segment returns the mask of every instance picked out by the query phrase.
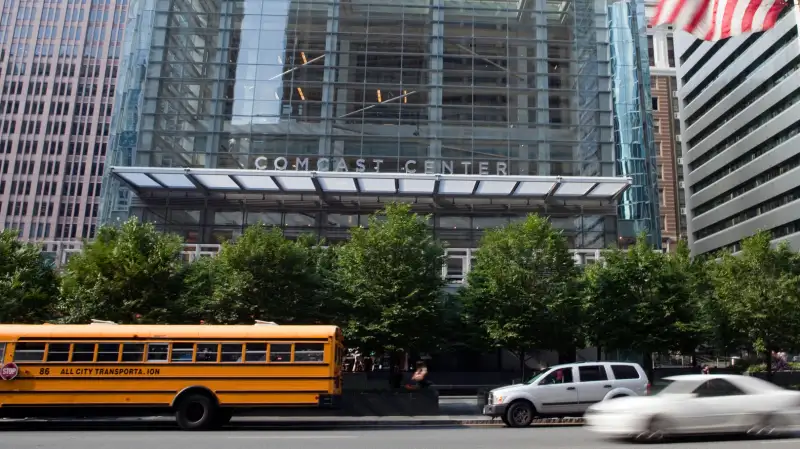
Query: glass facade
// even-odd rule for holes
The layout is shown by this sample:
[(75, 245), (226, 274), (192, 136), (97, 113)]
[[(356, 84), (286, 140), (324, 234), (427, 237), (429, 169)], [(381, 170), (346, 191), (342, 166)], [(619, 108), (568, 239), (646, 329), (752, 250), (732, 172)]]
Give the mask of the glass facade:
[[(125, 52), (129, 55), (115, 111), (112, 165), (162, 167), (519, 175), (610, 176), (616, 175), (610, 69), (607, 1), (575, 0), (464, 1), (457, 0), (133, 0), (127, 28)], [(107, 179), (105, 217), (107, 221), (131, 212), (185, 233), (191, 227), (198, 243), (215, 242), (217, 229), (230, 238), (255, 219), (290, 228), (311, 230), (329, 238), (347, 234), (340, 229), (356, 225), (375, 205), (328, 206), (251, 201), (235, 207), (221, 199), (193, 205), (129, 196), (121, 186)], [(473, 247), (489, 220), (504, 222), (544, 208), (540, 206), (437, 209), (433, 227), (448, 235), (453, 247)], [(562, 221), (576, 247), (601, 248), (616, 243), (615, 209), (582, 210), (551, 207), (546, 212)], [(426, 204), (422, 212), (435, 211)]]
[(633, 178), (633, 184), (621, 197), (619, 209), (619, 224), (621, 235), (628, 237), (636, 237), (643, 232), (647, 235), (651, 244), (659, 249), (662, 245), (661, 241), (657, 167), (657, 156), (653, 130), (649, 53), (644, 4), (644, 0), (635, 0), (626, 2), (614, 2), (608, 6), (610, 22), (610, 48), (612, 75), (615, 145), (615, 152), (618, 163), (618, 174)]

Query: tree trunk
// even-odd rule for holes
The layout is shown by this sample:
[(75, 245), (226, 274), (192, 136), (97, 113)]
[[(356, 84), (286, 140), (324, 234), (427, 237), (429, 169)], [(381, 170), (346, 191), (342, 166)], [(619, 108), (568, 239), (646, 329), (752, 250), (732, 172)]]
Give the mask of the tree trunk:
[(558, 352), (559, 364), (574, 363), (577, 358), (577, 349), (573, 347), (573, 348), (566, 349)]
[(403, 380), (403, 353), (398, 351), (392, 351), (390, 358), (390, 378), (389, 376), (390, 388), (397, 389), (401, 388)]
[(772, 359), (772, 350), (768, 348), (766, 350), (766, 380), (771, 382), (773, 378)]
[(596, 348), (596, 359), (597, 361), (601, 361), (602, 359), (602, 349), (600, 345), (599, 344)]
[(651, 384), (654, 382), (654, 372), (652, 354), (649, 350), (645, 350), (647, 351), (643, 351), (643, 367)]
[(525, 361), (526, 351), (522, 350), (518, 352), (520, 367), (521, 376), (522, 382), (523, 384), (525, 381), (525, 369), (526, 365)]

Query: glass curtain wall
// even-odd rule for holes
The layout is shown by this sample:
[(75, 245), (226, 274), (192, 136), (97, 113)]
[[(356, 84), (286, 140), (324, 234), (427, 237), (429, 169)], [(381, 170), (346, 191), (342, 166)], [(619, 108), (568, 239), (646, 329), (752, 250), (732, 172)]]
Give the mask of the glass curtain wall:
[(495, 1), (418, 0), (152, 0), (155, 9), (146, 78), (142, 82), (142, 107), (131, 165), (280, 169), (552, 175), (614, 175), (606, 4), (592, 0), (553, 1), (543, 0)]
[[(128, 20), (124, 53), (128, 55), (112, 126), (111, 165), (256, 169), (458, 173), (462, 174), (615, 176), (608, 10), (605, 0), (518, 0), (512, 1), (400, 0), (134, 0)], [(581, 236), (574, 244), (585, 249), (608, 246), (609, 219), (598, 216), (576, 216), (569, 227)], [(123, 218), (135, 201), (114, 180), (106, 180), (104, 221)], [(203, 232), (199, 241), (215, 240)]]
[[(287, 237), (294, 238), (304, 234), (317, 236), (328, 244), (336, 244), (348, 239), (353, 228), (369, 226), (369, 211), (343, 211), (339, 212), (292, 208), (272, 208), (268, 210), (256, 205), (243, 205), (237, 209), (227, 206), (207, 207), (192, 205), (134, 207), (133, 213), (145, 221), (154, 223), (159, 230), (179, 234), (187, 243), (218, 244), (238, 238), (248, 226), (260, 223), (280, 228)], [(451, 212), (432, 215), (428, 225), (437, 238), (447, 243), (450, 248), (476, 248), (485, 230), (525, 220), (525, 214), (484, 214), (480, 215)], [(614, 215), (558, 214), (549, 217), (554, 226), (562, 231), (571, 248), (602, 249), (615, 245), (617, 236)]]
[(644, 231), (653, 247), (661, 248), (660, 217), (657, 178), (657, 163), (653, 131), (650, 88), (648, 45), (644, 4), (643, 0), (613, 2), (608, 8), (610, 21), (615, 143), (619, 174), (633, 178), (632, 186), (622, 195), (619, 208), (619, 224), (621, 236), (636, 237)]

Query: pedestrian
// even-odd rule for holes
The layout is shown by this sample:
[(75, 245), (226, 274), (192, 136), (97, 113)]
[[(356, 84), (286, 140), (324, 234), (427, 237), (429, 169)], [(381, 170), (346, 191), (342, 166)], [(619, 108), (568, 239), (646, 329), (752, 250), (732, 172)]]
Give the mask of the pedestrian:
[(410, 384), (406, 385), (406, 388), (411, 390), (424, 389), (428, 388), (432, 384), (428, 379), (427, 381), (428, 370), (426, 365), (424, 361), (421, 360), (416, 363), (415, 371), (411, 379), (416, 384)]
[(702, 374), (707, 375), (711, 374), (710, 373), (710, 367), (707, 365), (703, 365), (702, 370)]

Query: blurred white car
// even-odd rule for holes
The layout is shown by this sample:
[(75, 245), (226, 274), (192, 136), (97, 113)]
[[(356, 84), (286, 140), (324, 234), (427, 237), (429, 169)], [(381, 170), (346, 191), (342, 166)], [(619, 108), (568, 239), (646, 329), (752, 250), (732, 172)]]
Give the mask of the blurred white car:
[(670, 384), (655, 396), (621, 398), (592, 405), (585, 414), (585, 422), (588, 430), (615, 437), (632, 438), (636, 440), (659, 440), (669, 436), (727, 433), (739, 433), (765, 436), (790, 430), (800, 423), (800, 392), (791, 391), (754, 377), (734, 375), (705, 375), (700, 374), (669, 377)]

